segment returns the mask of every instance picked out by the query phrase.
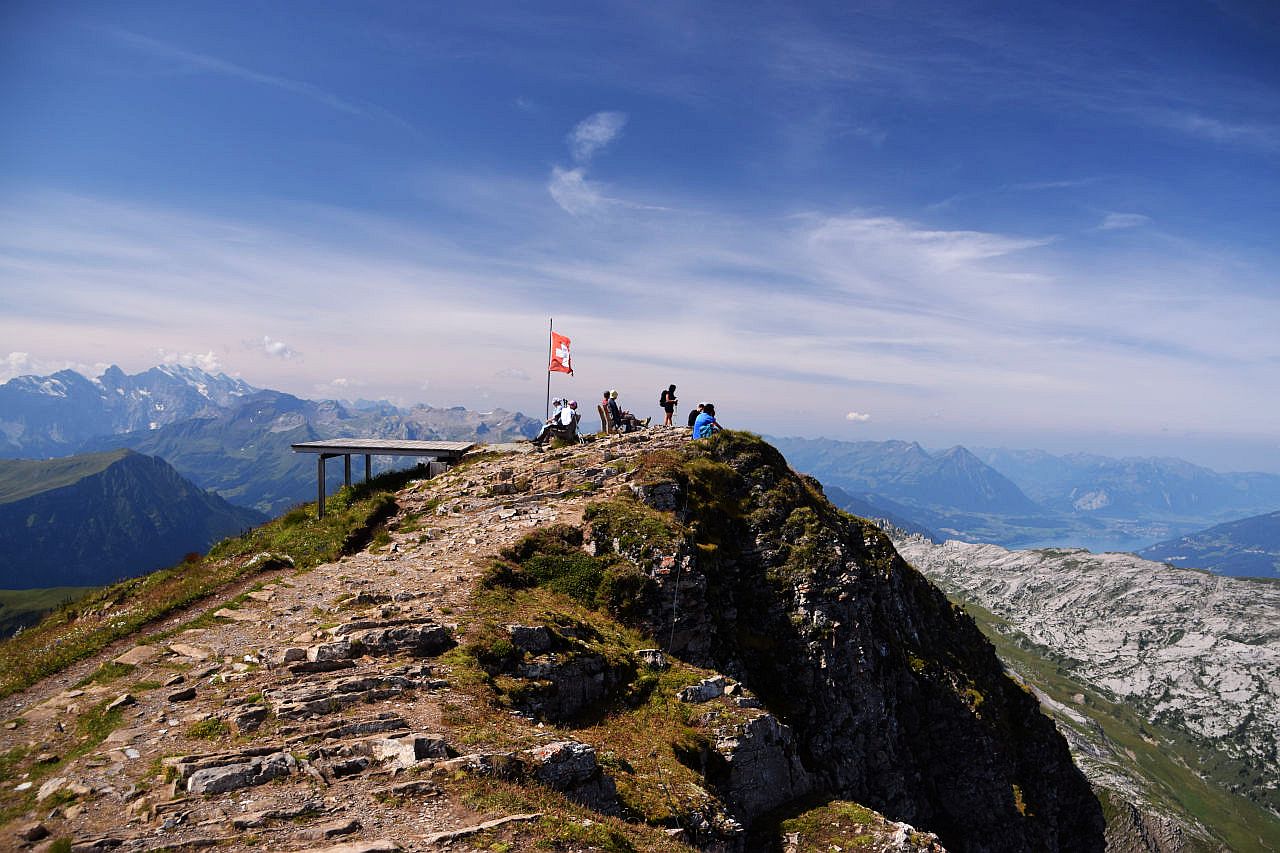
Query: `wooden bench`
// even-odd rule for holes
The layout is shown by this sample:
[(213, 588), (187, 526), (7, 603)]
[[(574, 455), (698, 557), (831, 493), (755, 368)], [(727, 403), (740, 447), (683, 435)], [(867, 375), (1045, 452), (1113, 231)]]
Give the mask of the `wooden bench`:
[(603, 404), (597, 404), (597, 411), (601, 421), (601, 432), (606, 435), (610, 435), (616, 433), (616, 427), (612, 422), (607, 407)]

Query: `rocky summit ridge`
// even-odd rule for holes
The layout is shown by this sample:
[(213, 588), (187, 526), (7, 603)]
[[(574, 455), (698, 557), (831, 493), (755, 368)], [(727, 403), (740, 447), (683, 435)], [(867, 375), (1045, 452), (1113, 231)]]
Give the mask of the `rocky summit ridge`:
[(19, 848), (98, 850), (272, 849), (279, 850), (713, 850), (1102, 851), (1103, 813), (1060, 736), (1030, 693), (1009, 678), (973, 622), (901, 558), (877, 527), (832, 508), (815, 481), (795, 474), (771, 445), (742, 432), (689, 443), (686, 431), (657, 429), (544, 452), (520, 445), (482, 449), (439, 478), (413, 481), (395, 495), (394, 512), (364, 550), (301, 572), (280, 556), (261, 557), (265, 572), (0, 702), (3, 844)]

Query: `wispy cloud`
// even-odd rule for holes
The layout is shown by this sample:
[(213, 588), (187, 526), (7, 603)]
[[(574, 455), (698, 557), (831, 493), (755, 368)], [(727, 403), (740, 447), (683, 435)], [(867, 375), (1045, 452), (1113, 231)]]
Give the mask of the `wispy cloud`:
[(866, 413), (862, 413), (855, 411), (851, 411), (845, 414), (845, 420), (850, 422), (863, 423), (867, 422), (871, 420), (871, 415)]
[(578, 123), (568, 135), (567, 140), (573, 160), (578, 163), (588, 163), (596, 153), (619, 137), (627, 121), (626, 113), (614, 111), (602, 111), (594, 114)]
[[(545, 359), (546, 314), (574, 337), (578, 387), (618, 387), (633, 399), (645, 388), (677, 381), (689, 399), (714, 399), (734, 425), (760, 428), (789, 416), (761, 400), (787, 399), (795, 410), (816, 411), (813, 430), (863, 424), (890, 434), (914, 434), (923, 411), (947, 410), (951, 427), (970, 416), (1011, 426), (1096, 426), (1103, 412), (1110, 428), (1139, 428), (1167, 415), (1167, 395), (1194, 393), (1203, 406), (1180, 416), (1188, 424), (1256, 429), (1280, 416), (1276, 405), (1258, 405), (1255, 390), (1274, 380), (1274, 327), (1280, 324), (1280, 306), (1262, 285), (1227, 290), (1202, 288), (1206, 270), (1222, 266), (1186, 247), (1167, 247), (1135, 264), (1132, 245), (1113, 271), (1097, 265), (1080, 272), (1045, 246), (1052, 237), (937, 227), (899, 217), (821, 213), (785, 218), (725, 212), (690, 212), (696, 205), (674, 196), (668, 216), (644, 216), (620, 204), (590, 228), (553, 216), (526, 223), (527, 242), (464, 252), (437, 228), (319, 209), (294, 210), (286, 233), (244, 220), (222, 220), (80, 198), (14, 200), (11, 221), (26, 221), (0, 237), (0, 337), (18, 351), (44, 350), (83, 361), (111, 358), (134, 370), (146, 366), (158, 340), (206, 340), (258, 384), (306, 393), (339, 377), (377, 376), (369, 391), (379, 397), (422, 399), (426, 387), (434, 405), (480, 402), (472, 388), (480, 378), (500, 379), (508, 396), (522, 372), (533, 375)], [(362, 317), (341, 309), (354, 280), (399, 308)], [(122, 251), (89, 257), (56, 249), (65, 228)], [(112, 293), (113, 320), (80, 319), (67, 307)], [(857, 387), (859, 415), (874, 412), (874, 421), (850, 421), (827, 403)], [(239, 350), (244, 317), (252, 315), (273, 331)], [(505, 407), (542, 410), (536, 391), (527, 398), (498, 400)], [(448, 316), (425, 337), (420, 317)], [(295, 307), (303, 298), (316, 308), (300, 323)]]
[(1152, 221), (1150, 217), (1142, 214), (1134, 213), (1108, 212), (1104, 217), (1101, 223), (1097, 226), (1097, 230), (1103, 231), (1129, 229), (1143, 226)]
[(599, 186), (585, 178), (585, 170), (581, 168), (566, 169), (559, 166), (553, 166), (547, 189), (555, 203), (568, 213), (577, 216), (600, 210), (611, 201), (603, 195)]
[(1154, 124), (1176, 130), (1186, 134), (1217, 143), (1240, 145), (1272, 150), (1280, 150), (1280, 124), (1227, 119), (1205, 114), (1201, 112), (1158, 108), (1143, 110), (1148, 119)]
[(880, 254), (909, 257), (917, 263), (922, 261), (929, 267), (946, 270), (1046, 245), (1052, 238), (1029, 238), (966, 230), (938, 230), (921, 228), (906, 221), (890, 217), (837, 216), (820, 219), (809, 231), (809, 239), (816, 244), (868, 249)]
[(620, 112), (604, 111), (593, 114), (577, 124), (566, 138), (572, 160), (579, 165), (573, 168), (553, 166), (546, 188), (557, 205), (573, 216), (582, 216), (600, 211), (619, 202), (605, 196), (601, 187), (586, 178), (586, 168), (595, 154), (617, 138), (626, 122), (626, 115)]
[(208, 73), (276, 89), (313, 101), (333, 110), (351, 115), (387, 120), (413, 131), (412, 125), (399, 116), (381, 107), (355, 99), (342, 97), (312, 84), (287, 77), (263, 72), (206, 54), (190, 50), (136, 33), (117, 28), (105, 28), (105, 32), (130, 48), (158, 59), (174, 63), (182, 71), (192, 73)]
[[(1036, 109), (1052, 109), (1060, 120), (1092, 123), (1099, 115), (1217, 143), (1280, 151), (1280, 122), (1276, 122), (1274, 88), (1264, 79), (1209, 73), (1192, 63), (1154, 67), (1135, 62), (1132, 42), (1087, 10), (1058, 6), (1059, 32), (1029, 31), (1010, 19), (994, 16), (975, 17), (958, 8), (923, 6), (896, 13), (890, 25), (873, 9), (862, 13), (867, 25), (856, 31), (823, 32), (811, 23), (793, 19), (786, 25), (755, 36), (758, 43), (771, 46), (755, 58), (773, 78), (815, 92), (866, 90), (870, 87), (921, 103), (971, 103), (986, 107), (996, 98)], [(1078, 47), (1083, 33), (1088, 33), (1087, 62)]]
[(599, 213), (612, 208), (636, 210), (667, 210), (663, 206), (643, 204), (607, 196), (602, 185), (587, 178), (587, 170), (593, 157), (619, 136), (628, 119), (624, 113), (613, 111), (603, 111), (592, 115), (577, 124), (566, 138), (575, 167), (553, 166), (547, 184), (547, 191), (559, 207), (576, 217)]

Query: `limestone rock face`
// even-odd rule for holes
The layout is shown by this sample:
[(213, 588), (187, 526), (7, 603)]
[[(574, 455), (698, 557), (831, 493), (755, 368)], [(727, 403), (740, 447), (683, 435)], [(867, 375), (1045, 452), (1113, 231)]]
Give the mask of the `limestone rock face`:
[(1268, 789), (1280, 788), (1280, 768), (1275, 761), (1280, 719), (1280, 585), (1178, 569), (1119, 553), (1094, 554), (1078, 549), (1007, 550), (996, 546), (952, 541), (939, 545), (905, 537), (900, 545), (913, 564), (945, 587), (997, 614), (1037, 643), (1063, 656), (1081, 677), (1142, 711), (1150, 720), (1178, 727), (1193, 736), (1209, 740), (1256, 773)]
[[(1037, 700), (1006, 676), (991, 647), (970, 619), (900, 557), (887, 537), (876, 528), (837, 511), (770, 446), (752, 437), (730, 434), (706, 445), (699, 460), (669, 473), (670, 486), (652, 485), (632, 491), (666, 511), (681, 497), (678, 516), (692, 533), (663, 554), (635, 554), (658, 589), (648, 615), (651, 633), (675, 638), (670, 653), (740, 680), (792, 732), (803, 771), (777, 753), (757, 753), (753, 743), (784, 739), (768, 722), (743, 729), (735, 761), (768, 769), (769, 786), (786, 779), (794, 790), (812, 785), (937, 833), (952, 851), (1100, 851), (1104, 848), (1102, 811), (1053, 723), (1040, 713)], [(743, 801), (763, 806), (771, 797), (762, 785), (742, 782), (738, 790)], [(610, 548), (609, 536), (591, 534), (597, 552)]]

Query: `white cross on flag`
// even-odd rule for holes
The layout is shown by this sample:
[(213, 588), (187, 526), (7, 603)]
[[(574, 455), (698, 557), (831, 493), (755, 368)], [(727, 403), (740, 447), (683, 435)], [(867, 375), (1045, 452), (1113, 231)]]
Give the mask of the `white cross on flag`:
[(548, 370), (552, 372), (563, 372), (573, 375), (570, 351), (570, 339), (558, 333), (551, 332), (552, 351), (550, 363)]

